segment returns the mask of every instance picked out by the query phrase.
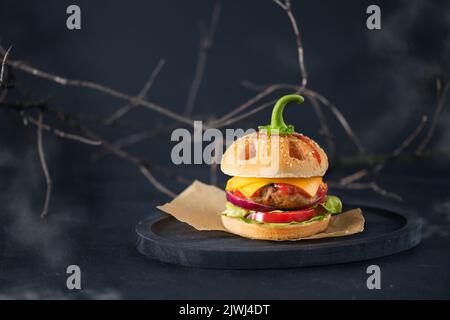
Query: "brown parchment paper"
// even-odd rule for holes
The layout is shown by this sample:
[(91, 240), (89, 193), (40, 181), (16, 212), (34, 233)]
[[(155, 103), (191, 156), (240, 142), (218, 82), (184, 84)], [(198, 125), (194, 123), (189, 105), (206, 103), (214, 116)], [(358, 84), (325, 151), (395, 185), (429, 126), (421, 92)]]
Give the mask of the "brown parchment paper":
[[(225, 208), (225, 192), (217, 187), (205, 184), (199, 181), (194, 181), (191, 185), (170, 202), (156, 208), (173, 216), (178, 220), (186, 223), (198, 230), (215, 230), (228, 232), (222, 224), (220, 215)], [(323, 232), (303, 239), (315, 239), (344, 236), (362, 232), (364, 228), (364, 218), (360, 209), (354, 209), (335, 216), (333, 216), (327, 229)]]

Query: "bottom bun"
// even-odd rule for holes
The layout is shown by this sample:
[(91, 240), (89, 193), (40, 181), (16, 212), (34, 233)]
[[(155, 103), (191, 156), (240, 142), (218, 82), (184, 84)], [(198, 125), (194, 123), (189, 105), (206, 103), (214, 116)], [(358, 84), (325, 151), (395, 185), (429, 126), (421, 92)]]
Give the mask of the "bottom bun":
[(315, 221), (301, 225), (290, 225), (283, 227), (273, 227), (262, 224), (250, 224), (236, 218), (228, 217), (222, 214), (222, 222), (226, 229), (230, 232), (240, 236), (253, 239), (281, 241), (286, 240), (294, 240), (311, 236), (326, 230), (330, 221), (331, 215), (328, 214), (323, 220)]

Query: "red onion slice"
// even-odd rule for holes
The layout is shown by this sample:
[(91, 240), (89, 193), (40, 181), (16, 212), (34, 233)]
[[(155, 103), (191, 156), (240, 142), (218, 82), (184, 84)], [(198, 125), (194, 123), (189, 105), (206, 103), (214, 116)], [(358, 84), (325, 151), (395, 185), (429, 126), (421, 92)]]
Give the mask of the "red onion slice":
[(233, 204), (244, 209), (256, 211), (266, 212), (276, 210), (274, 207), (264, 205), (253, 202), (246, 199), (239, 198), (228, 191), (226, 191), (226, 199)]

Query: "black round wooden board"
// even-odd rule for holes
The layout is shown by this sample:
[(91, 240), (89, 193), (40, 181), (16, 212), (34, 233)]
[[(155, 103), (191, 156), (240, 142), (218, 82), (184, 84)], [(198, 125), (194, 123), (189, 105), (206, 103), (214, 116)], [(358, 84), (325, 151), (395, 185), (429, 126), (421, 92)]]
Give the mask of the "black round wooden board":
[(357, 206), (362, 208), (366, 222), (364, 231), (351, 236), (310, 240), (304, 240), (288, 242), (280, 242), (253, 240), (244, 238), (220, 231), (198, 231), (168, 215), (159, 213), (152, 217), (142, 221), (135, 227), (138, 235), (137, 246), (138, 251), (147, 256), (163, 262), (193, 267), (228, 269), (258, 269), (287, 268), (333, 264), (366, 260), (389, 255), (415, 247), (421, 240), (421, 221), (406, 214), (373, 207)]

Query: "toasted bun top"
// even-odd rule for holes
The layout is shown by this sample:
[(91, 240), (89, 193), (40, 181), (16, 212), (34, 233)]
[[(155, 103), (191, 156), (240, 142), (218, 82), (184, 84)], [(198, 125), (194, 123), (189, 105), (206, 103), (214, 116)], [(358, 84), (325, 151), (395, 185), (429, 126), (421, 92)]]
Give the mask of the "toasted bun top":
[(257, 132), (242, 137), (238, 139), (227, 149), (222, 158), (221, 165), (221, 170), (226, 174), (232, 176), (270, 178), (306, 178), (316, 176), (323, 176), (328, 168), (328, 159), (322, 148), (313, 140), (301, 134), (296, 133), (287, 135), (282, 135), (268, 134), (261, 132)]

